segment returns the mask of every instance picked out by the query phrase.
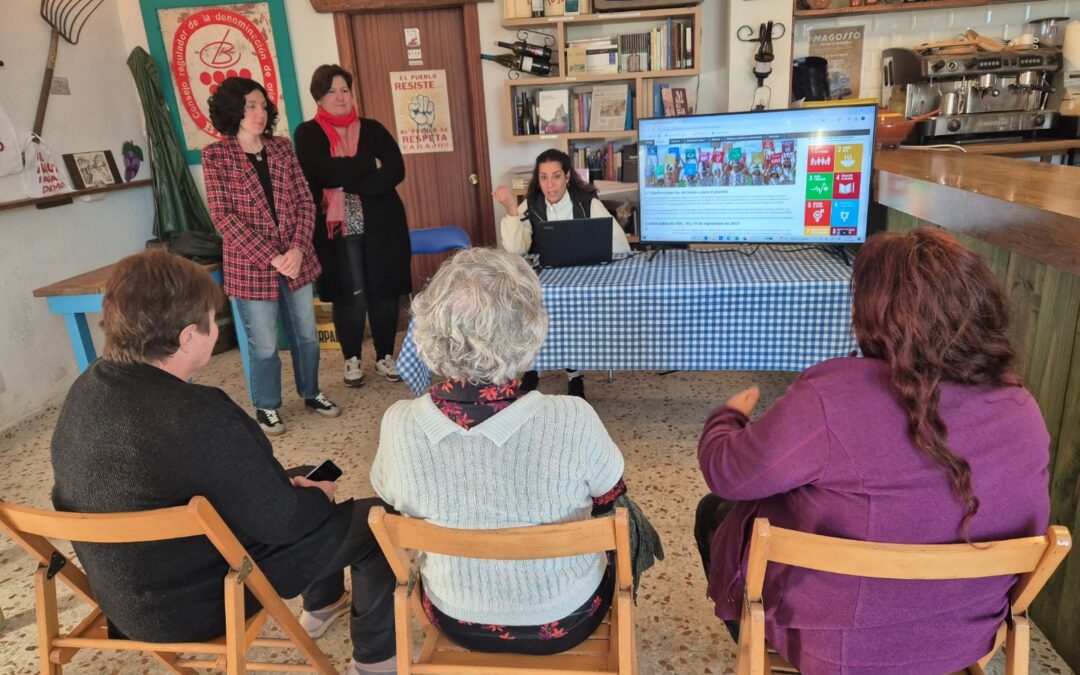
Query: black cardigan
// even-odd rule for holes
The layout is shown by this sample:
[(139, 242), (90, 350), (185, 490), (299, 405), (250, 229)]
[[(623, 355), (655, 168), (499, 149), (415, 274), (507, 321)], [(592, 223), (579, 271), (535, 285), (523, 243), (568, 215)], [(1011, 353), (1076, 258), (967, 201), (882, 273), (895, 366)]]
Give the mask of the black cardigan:
[[(182, 505), (195, 495), (206, 496), (283, 598), (296, 596), (320, 574), (348, 532), (350, 503), (333, 505), (318, 488), (293, 488), (270, 443), (257, 424), (220, 389), (187, 383), (156, 367), (143, 364), (120, 364), (99, 359), (72, 384), (58, 419), (51, 446), (54, 475), (53, 503), (58, 510), (91, 513), (145, 510)], [(136, 544), (73, 544), (102, 608), (114, 626), (128, 638), (155, 642), (207, 640), (224, 634), (223, 581), (229, 567), (205, 537)], [(246, 610), (250, 617), (259, 607), (248, 592)]]
[(323, 189), (339, 187), (360, 197), (364, 212), (365, 244), (364, 261), (367, 292), (376, 297), (390, 297), (412, 293), (410, 262), (411, 251), (405, 208), (395, 189), (405, 178), (404, 160), (395, 139), (385, 127), (376, 120), (361, 117), (361, 127), (357, 154), (353, 157), (331, 158), (329, 140), (317, 122), (311, 120), (298, 125), (295, 134), (296, 154), (310, 187), (317, 209), (314, 243), (323, 271), (318, 283), (320, 299), (330, 302), (339, 299), (341, 293), (338, 257), (327, 235), (325, 216), (321, 207)]

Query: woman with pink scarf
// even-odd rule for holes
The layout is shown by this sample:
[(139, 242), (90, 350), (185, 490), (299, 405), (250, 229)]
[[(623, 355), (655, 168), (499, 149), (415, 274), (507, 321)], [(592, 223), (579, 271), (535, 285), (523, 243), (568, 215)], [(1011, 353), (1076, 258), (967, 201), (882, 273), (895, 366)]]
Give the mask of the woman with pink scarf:
[(401, 295), (411, 294), (410, 245), (404, 206), (395, 188), (405, 177), (403, 158), (394, 138), (380, 122), (358, 116), (352, 94), (353, 75), (337, 65), (322, 65), (313, 74), (309, 90), (319, 106), (314, 119), (300, 124), (295, 133), (296, 153), (311, 190), (318, 212), (313, 244), (324, 272), (316, 284), (321, 300), (332, 303), (334, 327), (345, 359), (344, 382), (349, 388), (362, 386), (361, 346), (364, 336), (365, 316), (370, 323), (375, 353), (375, 372), (391, 381), (399, 381), (393, 354)]

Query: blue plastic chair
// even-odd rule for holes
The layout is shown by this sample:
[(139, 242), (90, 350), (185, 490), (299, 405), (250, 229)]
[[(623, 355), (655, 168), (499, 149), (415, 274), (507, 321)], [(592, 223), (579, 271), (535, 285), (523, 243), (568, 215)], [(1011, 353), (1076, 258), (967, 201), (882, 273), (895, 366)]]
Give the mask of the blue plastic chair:
[(468, 234), (459, 227), (451, 225), (409, 231), (412, 254), (433, 254), (447, 251), (470, 248), (471, 244)]

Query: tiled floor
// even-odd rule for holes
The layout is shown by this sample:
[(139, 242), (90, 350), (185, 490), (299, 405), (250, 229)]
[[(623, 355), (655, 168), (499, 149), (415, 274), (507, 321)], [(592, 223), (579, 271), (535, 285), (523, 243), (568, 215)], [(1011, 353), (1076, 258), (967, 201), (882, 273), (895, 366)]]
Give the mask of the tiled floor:
[[(732, 393), (754, 382), (762, 386), (762, 409), (785, 388), (793, 376), (787, 373), (620, 373), (612, 384), (599, 373), (587, 373), (587, 394), (627, 459), (626, 480), (632, 494), (661, 533), (668, 557), (645, 576), (638, 605), (639, 668), (643, 675), (667, 673), (734, 673), (734, 646), (713, 614), (704, 593), (704, 581), (692, 536), (693, 509), (705, 488), (697, 467), (695, 448), (701, 424), (711, 408)], [(392, 384), (373, 374), (370, 353), (365, 354), (368, 383), (360, 390), (346, 390), (340, 380), (341, 364), (336, 352), (325, 353), (321, 371), (324, 391), (344, 408), (344, 416), (331, 420), (307, 413), (288, 385), (283, 416), (290, 430), (274, 442), (276, 454), (283, 464), (313, 463), (330, 456), (344, 469), (340, 495), (371, 496), (367, 477), (376, 448), (379, 420), (390, 403), (409, 394), (404, 384)], [(52, 481), (48, 445), (58, 409), (52, 406), (37, 417), (20, 424), (0, 437), (0, 499), (47, 508)], [(37, 672), (31, 560), (9, 540), (0, 536), (0, 605), (9, 622), (0, 632), (0, 675)], [(144, 656), (83, 653), (64, 669), (68, 673), (138, 673), (161, 672)], [(236, 350), (217, 356), (198, 377), (199, 382), (221, 387), (238, 401), (247, 401)], [(1071, 673), (1038, 631), (1034, 631), (1033, 674)], [(343, 669), (350, 654), (345, 621), (339, 622), (320, 641), (321, 648)], [(540, 389), (549, 393), (564, 393), (565, 375), (557, 372), (544, 374)], [(61, 590), (62, 621), (72, 621), (81, 609), (79, 601)]]

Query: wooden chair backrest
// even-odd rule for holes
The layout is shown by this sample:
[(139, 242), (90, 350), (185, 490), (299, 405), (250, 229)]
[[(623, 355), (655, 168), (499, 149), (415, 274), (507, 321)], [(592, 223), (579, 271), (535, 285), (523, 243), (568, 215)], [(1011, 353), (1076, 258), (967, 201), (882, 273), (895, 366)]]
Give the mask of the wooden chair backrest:
[(931, 545), (896, 544), (860, 541), (807, 533), (771, 526), (766, 518), (757, 518), (754, 524), (747, 573), (747, 595), (752, 602), (760, 600), (766, 564), (772, 562), (820, 571), (864, 577), (913, 580), (967, 579), (1016, 574), (1023, 575), (1014, 587), (1010, 599), (1014, 612), (1024, 612), (1071, 548), (1071, 538), (1067, 528), (1050, 525), (1045, 535), (989, 542)]
[(485, 530), (465, 530), (438, 526), (423, 520), (388, 514), (380, 507), (374, 507), (369, 514), (369, 523), (383, 550), (395, 554), (386, 556), (400, 583), (408, 580), (410, 562), (407, 549), (460, 557), (500, 560), (521, 560), (563, 557), (616, 550), (617, 580), (620, 589), (628, 589), (633, 580), (630, 571), (629, 524), (627, 509), (620, 507), (613, 516), (548, 525)]
[[(248, 557), (246, 551), (206, 497), (194, 496), (187, 505), (139, 512), (88, 514), (50, 511), (0, 502), (0, 530), (17, 542), (41, 564), (48, 566), (56, 549), (47, 539), (60, 539), (77, 542), (98, 543), (126, 543), (158, 541), (195, 536), (206, 536), (233, 570), (243, 569), (246, 560), (254, 566), (244, 583), (272, 617), (280, 623), (296, 620), (263, 573)], [(65, 565), (57, 574), (81, 599), (94, 606), (98, 605), (84, 573), (71, 565)]]

